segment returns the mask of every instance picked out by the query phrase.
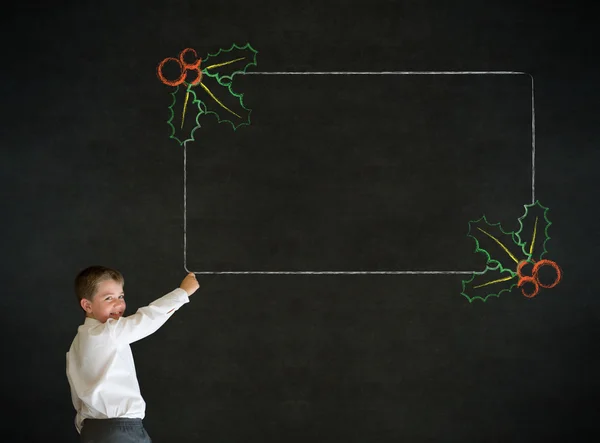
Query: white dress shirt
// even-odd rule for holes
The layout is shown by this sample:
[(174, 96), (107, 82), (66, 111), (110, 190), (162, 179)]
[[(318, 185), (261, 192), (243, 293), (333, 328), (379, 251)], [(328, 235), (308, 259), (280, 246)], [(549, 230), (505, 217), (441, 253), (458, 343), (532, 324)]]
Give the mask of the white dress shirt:
[(116, 319), (109, 318), (104, 324), (87, 316), (84, 324), (78, 327), (78, 331), (66, 356), (66, 371), (71, 391), (72, 400), (76, 411), (75, 426), (80, 433), (85, 418), (114, 418), (118, 417), (137, 418), (144, 418), (146, 405), (141, 395), (136, 374), (135, 366), (130, 344), (153, 333), (165, 323), (178, 308), (190, 301), (187, 292), (180, 287), (140, 309), (133, 315)]

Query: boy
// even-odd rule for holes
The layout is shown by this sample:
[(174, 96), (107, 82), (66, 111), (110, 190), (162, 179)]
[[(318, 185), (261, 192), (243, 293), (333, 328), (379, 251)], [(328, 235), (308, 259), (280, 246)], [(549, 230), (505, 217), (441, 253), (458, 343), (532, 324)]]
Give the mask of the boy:
[(125, 305), (123, 288), (124, 279), (120, 271), (100, 266), (93, 266), (80, 271), (75, 280), (75, 291), (82, 309), (87, 313), (84, 324), (78, 327), (78, 331), (66, 356), (66, 372), (70, 387), (73, 404), (76, 410), (75, 425), (83, 443), (125, 443), (152, 442), (141, 423), (145, 415), (145, 402), (141, 396), (130, 344), (151, 334), (163, 325), (179, 307), (188, 302), (190, 297), (199, 287), (194, 274), (190, 273), (185, 277), (178, 288), (140, 309), (133, 315), (124, 317)]

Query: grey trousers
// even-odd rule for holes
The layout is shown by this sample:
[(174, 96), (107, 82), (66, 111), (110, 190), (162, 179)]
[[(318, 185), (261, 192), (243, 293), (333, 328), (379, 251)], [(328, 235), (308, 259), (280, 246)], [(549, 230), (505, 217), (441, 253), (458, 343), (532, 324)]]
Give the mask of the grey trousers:
[(151, 439), (143, 427), (142, 419), (136, 418), (112, 418), (108, 419), (84, 419), (83, 426), (81, 432), (81, 443), (151, 443)]

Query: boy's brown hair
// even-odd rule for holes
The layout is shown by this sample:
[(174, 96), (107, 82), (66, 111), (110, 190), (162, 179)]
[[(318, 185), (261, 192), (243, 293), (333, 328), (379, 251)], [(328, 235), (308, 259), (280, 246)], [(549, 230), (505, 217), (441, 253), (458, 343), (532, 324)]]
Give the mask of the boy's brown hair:
[(88, 300), (92, 301), (97, 289), (98, 284), (104, 281), (112, 279), (122, 285), (124, 284), (124, 276), (117, 270), (102, 266), (91, 266), (81, 271), (76, 277), (74, 283), (76, 296), (79, 302), (84, 298)]

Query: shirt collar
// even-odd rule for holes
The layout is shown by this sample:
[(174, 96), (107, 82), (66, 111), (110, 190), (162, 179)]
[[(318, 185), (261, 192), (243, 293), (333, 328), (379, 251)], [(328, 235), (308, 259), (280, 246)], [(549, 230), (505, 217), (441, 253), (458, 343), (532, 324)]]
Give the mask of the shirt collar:
[(84, 325), (90, 326), (94, 326), (99, 324), (101, 323), (97, 320), (91, 317), (87, 317), (87, 315), (85, 318)]

